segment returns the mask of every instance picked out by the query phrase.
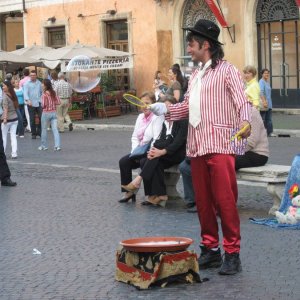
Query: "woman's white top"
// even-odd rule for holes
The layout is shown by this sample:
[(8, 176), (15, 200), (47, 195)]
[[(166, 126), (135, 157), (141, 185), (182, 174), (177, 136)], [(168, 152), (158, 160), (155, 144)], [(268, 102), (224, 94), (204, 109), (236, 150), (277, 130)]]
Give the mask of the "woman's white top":
[(144, 134), (143, 139), (141, 142), (138, 138), (138, 137), (137, 133), (140, 126), (141, 126), (143, 117), (144, 117), (144, 113), (140, 113), (136, 121), (134, 130), (131, 138), (132, 146), (131, 153), (142, 141), (144, 145), (145, 144), (149, 143), (153, 138), (152, 144), (151, 142), (152, 146), (154, 142), (160, 135), (164, 121), (164, 115), (160, 116), (156, 116), (154, 115), (151, 121), (147, 127)]

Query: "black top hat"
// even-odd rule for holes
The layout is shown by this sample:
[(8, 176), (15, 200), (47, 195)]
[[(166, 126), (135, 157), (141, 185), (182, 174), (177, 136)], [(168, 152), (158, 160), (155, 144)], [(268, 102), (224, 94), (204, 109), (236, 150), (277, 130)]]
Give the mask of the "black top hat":
[(199, 20), (198, 20), (194, 26), (195, 27), (190, 27), (184, 28), (182, 29), (188, 30), (192, 32), (197, 35), (205, 37), (221, 45), (223, 45), (222, 43), (218, 41), (218, 37), (220, 32), (220, 28), (213, 22), (209, 20), (201, 19)]

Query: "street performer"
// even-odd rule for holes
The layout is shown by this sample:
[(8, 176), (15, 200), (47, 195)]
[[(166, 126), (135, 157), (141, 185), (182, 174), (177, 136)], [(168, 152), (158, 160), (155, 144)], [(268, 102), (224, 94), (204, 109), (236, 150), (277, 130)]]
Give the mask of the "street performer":
[[(240, 249), (240, 221), (236, 203), (238, 195), (237, 184), (235, 172), (235, 152), (230, 141), (234, 130), (243, 129), (240, 134), (240, 138), (246, 138), (250, 135), (251, 107), (244, 92), (242, 78), (239, 72), (234, 66), (223, 59), (224, 55), (222, 45), (218, 40), (220, 29), (216, 24), (208, 20), (198, 20), (193, 28), (184, 28), (189, 31), (187, 38), (187, 51), (193, 61), (199, 63), (199, 68), (192, 74), (184, 102), (167, 106), (163, 103), (152, 104), (150, 109), (157, 115), (169, 113), (172, 121), (189, 117), (189, 128), (187, 142), (187, 156), (191, 158), (192, 178), (198, 215), (201, 227), (201, 254), (199, 258), (199, 269), (221, 267), (218, 274), (225, 275), (232, 275), (241, 271), (241, 263), (239, 255)], [(223, 236), (224, 262), (222, 259), (219, 242), (217, 215), (220, 217)]]

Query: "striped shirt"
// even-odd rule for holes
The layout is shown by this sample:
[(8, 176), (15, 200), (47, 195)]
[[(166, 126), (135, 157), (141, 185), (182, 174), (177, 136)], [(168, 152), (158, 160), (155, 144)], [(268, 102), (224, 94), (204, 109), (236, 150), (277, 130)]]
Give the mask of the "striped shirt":
[(69, 99), (71, 97), (72, 93), (72, 89), (70, 84), (63, 79), (60, 79), (54, 86), (54, 90), (55, 90), (57, 94), (60, 99)]
[[(199, 125), (195, 128), (189, 123), (187, 143), (187, 157), (197, 157), (212, 153), (229, 154), (234, 154), (235, 152), (231, 145), (230, 140), (233, 130), (238, 128), (243, 121), (251, 122), (251, 106), (245, 94), (242, 78), (238, 70), (232, 65), (222, 59), (214, 69), (208, 68), (202, 78), (200, 95), (199, 95), (201, 118)], [(199, 68), (192, 75), (189, 82), (189, 86), (183, 102), (169, 106), (171, 120), (177, 120), (189, 117), (189, 96), (191, 89), (193, 80), (197, 75)]]
[(44, 92), (42, 96), (42, 104), (43, 112), (56, 112), (56, 106), (60, 104), (61, 102), (58, 96), (55, 96), (55, 98), (51, 97), (50, 93)]

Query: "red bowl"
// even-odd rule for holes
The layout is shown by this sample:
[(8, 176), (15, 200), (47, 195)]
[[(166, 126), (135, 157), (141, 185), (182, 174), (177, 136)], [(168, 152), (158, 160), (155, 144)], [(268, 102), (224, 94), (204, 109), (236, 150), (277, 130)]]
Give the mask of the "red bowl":
[(165, 251), (168, 252), (177, 251), (181, 251), (185, 250), (193, 243), (192, 239), (184, 237), (140, 237), (142, 238), (137, 238), (125, 240), (119, 243), (127, 250), (135, 252), (161, 252)]

